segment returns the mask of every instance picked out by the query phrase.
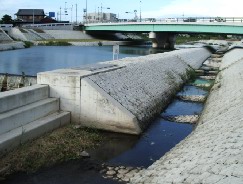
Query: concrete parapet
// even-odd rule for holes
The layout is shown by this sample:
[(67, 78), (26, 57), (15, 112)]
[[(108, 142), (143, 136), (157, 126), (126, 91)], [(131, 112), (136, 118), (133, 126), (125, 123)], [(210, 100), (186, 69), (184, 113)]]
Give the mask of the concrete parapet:
[[(37, 84), (48, 84), (50, 87), (50, 96), (60, 98), (60, 104), (61, 110), (70, 111), (72, 115), (72, 122), (81, 124), (85, 126), (108, 130), (118, 132), (137, 134), (141, 133), (147, 126), (150, 120), (166, 106), (187, 77), (187, 73), (192, 67), (200, 66), (208, 57), (210, 53), (203, 48), (198, 49), (189, 49), (186, 51), (179, 51), (171, 53), (158, 54), (133, 58), (127, 58), (117, 61), (99, 63), (95, 65), (81, 67), (79, 68), (57, 70), (48, 72), (38, 73), (37, 80)], [(200, 53), (200, 57), (196, 56)]]
[[(208, 98), (202, 115), (196, 128), (193, 133), (175, 147), (169, 152), (147, 169), (135, 175), (135, 177), (131, 178), (130, 183), (134, 184), (141, 183), (153, 183), (157, 184), (164, 183), (173, 183), (177, 184), (184, 183), (208, 183), (212, 184), (219, 183), (243, 183), (243, 156), (242, 152), (243, 142), (243, 104), (242, 92), (243, 90), (243, 59), (239, 60), (235, 63), (235, 53), (239, 54), (237, 58), (241, 57), (238, 51), (233, 50), (226, 54), (223, 60), (223, 64), (228, 66), (219, 74)], [(231, 62), (233, 64), (226, 65)]]

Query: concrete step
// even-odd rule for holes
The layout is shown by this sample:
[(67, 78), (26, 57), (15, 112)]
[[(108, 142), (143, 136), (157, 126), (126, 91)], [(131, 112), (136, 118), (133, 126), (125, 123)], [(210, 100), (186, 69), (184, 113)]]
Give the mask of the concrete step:
[(0, 93), (0, 113), (6, 112), (13, 109), (41, 100), (48, 98), (49, 93), (49, 89), (48, 85), (34, 85), (32, 86), (21, 88), (14, 90)]
[(10, 150), (19, 145), (27, 141), (35, 138), (47, 132), (49, 132), (66, 124), (70, 123), (70, 112), (66, 112), (61, 111), (57, 112), (56, 112), (44, 117), (20, 127), (14, 129), (1, 135), (0, 136), (0, 153), (3, 153)]
[(50, 98), (42, 100), (32, 103), (4, 113), (0, 114), (0, 134), (2, 134), (9, 131), (22, 126), (38, 119), (47, 115), (55, 112), (59, 110), (59, 99), (53, 98)]

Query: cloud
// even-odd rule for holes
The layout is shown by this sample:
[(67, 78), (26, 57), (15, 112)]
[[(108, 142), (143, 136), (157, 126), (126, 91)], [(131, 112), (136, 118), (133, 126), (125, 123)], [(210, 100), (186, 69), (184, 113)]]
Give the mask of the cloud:
[(243, 0), (230, 0), (232, 1), (226, 0), (173, 0), (167, 5), (163, 7), (160, 7), (158, 10), (150, 11), (143, 12), (143, 17), (166, 17), (170, 16), (177, 17), (182, 17), (183, 13), (186, 17), (193, 16), (211, 16), (232, 17), (241, 17), (242, 15)]

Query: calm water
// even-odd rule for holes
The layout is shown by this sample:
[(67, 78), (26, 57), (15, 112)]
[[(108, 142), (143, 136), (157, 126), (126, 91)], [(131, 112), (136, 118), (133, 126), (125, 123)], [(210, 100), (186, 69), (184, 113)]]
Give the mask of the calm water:
[[(27, 49), (15, 50), (0, 52), (0, 73), (21, 74), (22, 71), (29, 75), (35, 75), (39, 72), (48, 71), (56, 69), (73, 67), (105, 61), (109, 61), (113, 59), (112, 46), (92, 47), (85, 47), (69, 46), (65, 47), (59, 46), (60, 47), (50, 46), (39, 46)], [(148, 47), (133, 47), (121, 46), (120, 51), (119, 58), (130, 57), (134, 57), (143, 55), (147, 55), (151, 53), (162, 52), (162, 51), (152, 49)]]

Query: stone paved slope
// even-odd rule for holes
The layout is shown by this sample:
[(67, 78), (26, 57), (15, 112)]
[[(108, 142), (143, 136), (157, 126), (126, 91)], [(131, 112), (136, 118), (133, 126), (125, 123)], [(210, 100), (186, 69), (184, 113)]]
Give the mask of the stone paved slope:
[[(141, 172), (131, 179), (130, 183), (136, 184), (139, 183), (163, 184), (170, 183), (174, 183), (178, 184), (185, 183), (189, 184), (196, 183), (238, 184), (243, 183), (243, 94), (243, 59), (231, 65), (220, 73), (208, 99), (205, 109), (201, 118), (199, 124), (194, 132), (159, 160), (147, 169)], [(243, 52), (239, 52), (234, 50), (224, 56), (223, 64), (231, 62), (235, 58), (233, 53), (237, 52), (239, 58), (243, 57)]]
[[(164, 108), (168, 104), (175, 93), (183, 83), (186, 76), (187, 70), (192, 69), (188, 66), (192, 64), (194, 68), (201, 66), (204, 61), (209, 57), (210, 52), (203, 48), (197, 49), (188, 49), (184, 51), (174, 51), (173, 54), (167, 53), (153, 55), (134, 58), (123, 59), (121, 60), (109, 63), (123, 65), (127, 66), (121, 69), (98, 74), (90, 76), (89, 79), (90, 79), (135, 116), (141, 124), (140, 125), (141, 128), (145, 128), (151, 117), (152, 118)], [(201, 53), (200, 57), (197, 56)]]

